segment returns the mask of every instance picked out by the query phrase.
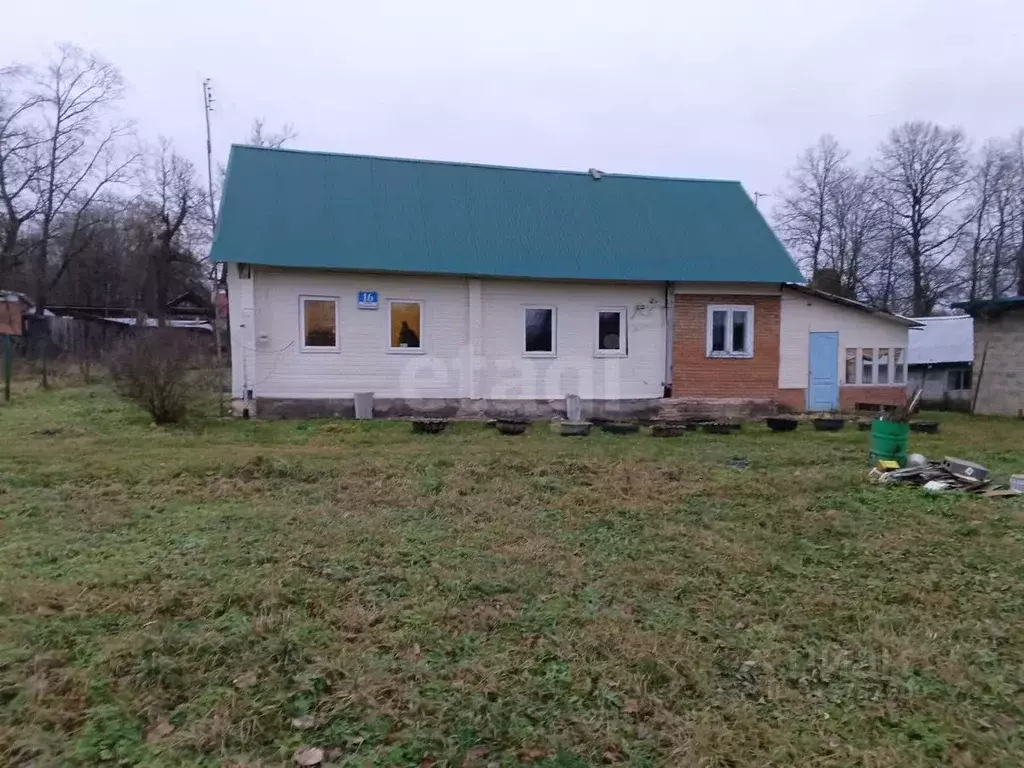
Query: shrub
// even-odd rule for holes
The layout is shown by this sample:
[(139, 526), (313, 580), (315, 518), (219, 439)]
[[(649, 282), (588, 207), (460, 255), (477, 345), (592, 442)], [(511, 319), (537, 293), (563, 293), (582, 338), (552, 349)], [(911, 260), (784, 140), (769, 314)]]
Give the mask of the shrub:
[(198, 395), (203, 386), (198, 370), (204, 361), (201, 346), (187, 331), (165, 329), (148, 329), (137, 333), (117, 350), (112, 357), (110, 369), (116, 391), (144, 408), (157, 424), (178, 423), (184, 419), (190, 402)]

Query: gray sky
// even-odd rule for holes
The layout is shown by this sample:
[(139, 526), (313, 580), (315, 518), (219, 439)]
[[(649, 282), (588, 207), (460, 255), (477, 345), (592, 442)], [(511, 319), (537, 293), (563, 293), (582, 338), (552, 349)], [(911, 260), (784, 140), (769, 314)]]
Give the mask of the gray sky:
[(891, 125), (918, 117), (963, 126), (975, 140), (1008, 133), (1024, 123), (1024, 44), (1024, 2), (1013, 0), (724, 0), (712, 3), (683, 0), (519, 0), (501, 3), (484, 0), (248, 0), (56, 0), (6, 1), (4, 34), (0, 62), (41, 60), (58, 41), (70, 41), (101, 54), (120, 67), (130, 87), (124, 111), (137, 119), (144, 138), (167, 135), (187, 154), (202, 163), (204, 148), (201, 79), (212, 77), (217, 101), (213, 122), (215, 154), (224, 161), (230, 142), (245, 140), (252, 117), (295, 124), (298, 148), (555, 168), (740, 179), (750, 191), (776, 191), (798, 152), (828, 130), (861, 155), (870, 152)]

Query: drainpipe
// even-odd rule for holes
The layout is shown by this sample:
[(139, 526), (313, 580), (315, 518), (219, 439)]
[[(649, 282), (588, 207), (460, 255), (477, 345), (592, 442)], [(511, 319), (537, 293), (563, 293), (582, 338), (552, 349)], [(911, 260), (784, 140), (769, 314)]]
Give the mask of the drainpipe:
[(673, 284), (667, 281), (664, 284), (665, 338), (665, 375), (663, 385), (663, 395), (666, 399), (672, 396), (673, 368), (672, 362), (674, 321), (674, 295)]

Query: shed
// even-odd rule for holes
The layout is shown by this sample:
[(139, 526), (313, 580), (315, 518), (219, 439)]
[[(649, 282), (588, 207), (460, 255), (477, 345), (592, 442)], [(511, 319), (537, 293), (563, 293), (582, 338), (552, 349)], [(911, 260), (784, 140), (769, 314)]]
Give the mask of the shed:
[(968, 315), (951, 315), (947, 316), (915, 318), (922, 326), (919, 331), (911, 335), (909, 354), (909, 368), (908, 383), (911, 390), (922, 389), (922, 398), (926, 405), (947, 405), (952, 401), (969, 402), (972, 384), (972, 370), (974, 355), (974, 319)]
[(1019, 296), (967, 302), (955, 306), (966, 311), (974, 320), (973, 328), (974, 370), (971, 393), (973, 413), (1024, 417), (1024, 296)]

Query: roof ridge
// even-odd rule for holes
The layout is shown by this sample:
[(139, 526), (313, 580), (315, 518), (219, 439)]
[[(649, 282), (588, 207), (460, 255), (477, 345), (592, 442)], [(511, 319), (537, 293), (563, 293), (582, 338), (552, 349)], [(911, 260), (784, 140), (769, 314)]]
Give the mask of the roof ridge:
[[(492, 164), (452, 160), (444, 160), (338, 152), (281, 147), (266, 147), (237, 143), (232, 143), (230, 148), (275, 153), (287, 153), (322, 156), (408, 163), (451, 166), (497, 170), (577, 176), (589, 176), (590, 170), (585, 171)], [(643, 174), (618, 173), (601, 170), (602, 177), (666, 181), (675, 181), (700, 183), (741, 185), (741, 181), (732, 179), (715, 179), (692, 177), (683, 177)]]

